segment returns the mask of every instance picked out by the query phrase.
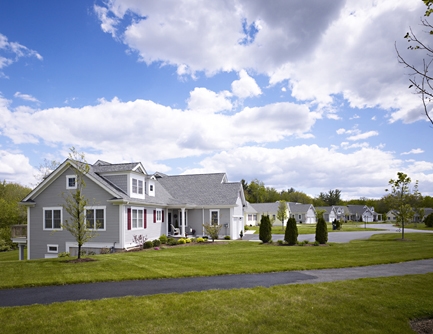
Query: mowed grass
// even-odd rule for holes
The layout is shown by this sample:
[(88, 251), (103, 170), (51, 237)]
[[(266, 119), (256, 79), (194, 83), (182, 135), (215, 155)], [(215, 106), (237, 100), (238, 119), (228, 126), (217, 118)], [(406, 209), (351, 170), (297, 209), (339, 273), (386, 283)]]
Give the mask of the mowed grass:
[(7, 278), (0, 281), (0, 288), (7, 288), (28, 286), (57, 285), (88, 282), (167, 278), (229, 274), (252, 273), (361, 266), (433, 258), (433, 234), (406, 234), (406, 241), (398, 241), (400, 234), (391, 234), (375, 235), (371, 239), (354, 241), (346, 244), (332, 244), (328, 246), (277, 246), (244, 241), (218, 242), (207, 244), (198, 244), (184, 247), (180, 246), (156, 250), (93, 256), (96, 261), (81, 263), (67, 263), (65, 258), (25, 261), (0, 261), (1, 276)]
[[(332, 223), (327, 223), (328, 232), (343, 232), (364, 231), (380, 231), (380, 229), (369, 228), (367, 223), (365, 226), (364, 223), (358, 222), (360, 223), (351, 222), (343, 223), (340, 230), (332, 230)], [(297, 224), (298, 232), (299, 235), (304, 234), (315, 234), (316, 224)], [(283, 230), (282, 226), (274, 223), (271, 233), (274, 234), (285, 234), (285, 225)], [(257, 233), (259, 233), (259, 226), (249, 226), (248, 229), (253, 230)]]
[(433, 274), (397, 277), (366, 279), (317, 284), (284, 285), (267, 288), (238, 289), (149, 296), (106, 299), (95, 301), (70, 302), (20, 307), (0, 308), (1, 332), (10, 333), (144, 333), (314, 333), (413, 333), (408, 322), (413, 319), (431, 317), (433, 312)]

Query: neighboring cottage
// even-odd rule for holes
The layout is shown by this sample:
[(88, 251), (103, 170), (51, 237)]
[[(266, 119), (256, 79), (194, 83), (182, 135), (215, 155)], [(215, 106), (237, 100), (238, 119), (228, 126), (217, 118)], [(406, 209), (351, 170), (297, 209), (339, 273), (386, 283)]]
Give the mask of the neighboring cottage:
[(247, 216), (246, 219), (246, 224), (251, 225), (258, 225), (262, 216), (265, 215), (269, 215), (270, 219), (273, 220), (273, 225), (276, 226), (281, 225), (285, 226), (286, 222), (289, 217), (294, 217), (297, 223), (316, 224), (316, 212), (312, 204), (303, 204), (290, 202), (286, 202), (287, 207), (286, 214), (286, 219), (283, 223), (277, 218), (277, 214), (279, 205), (279, 201), (275, 202), (267, 203), (247, 203), (246, 209), (243, 213)]
[(336, 207), (332, 206), (323, 206), (321, 207), (316, 207), (316, 213), (320, 211), (323, 211), (323, 217), (326, 223), (327, 222), (332, 222), (336, 219), (339, 220), (338, 218), (337, 211)]
[[(129, 249), (137, 246), (144, 240), (158, 239), (163, 234), (174, 234), (173, 228), (179, 229), (178, 235), (194, 234), (205, 235), (203, 224), (209, 223), (222, 225), (220, 236), (228, 235), (233, 239), (238, 238), (240, 231), (244, 232), (243, 208), (246, 204), (241, 182), (229, 182), (225, 173), (168, 176), (159, 172), (149, 176), (140, 162), (113, 164), (98, 160), (94, 165), (89, 165), (90, 169), (85, 178), (86, 186), (83, 192), (92, 204), (85, 208), (88, 222), (97, 231), (97, 236), (84, 245), (83, 249), (99, 252), (101, 248)], [(59, 253), (67, 251), (72, 253), (76, 252), (77, 244), (74, 237), (62, 227), (62, 223), (69, 218), (63, 206), (65, 202), (63, 194), (76, 189), (76, 177), (75, 169), (77, 162), (67, 159), (27, 196), (20, 203), (28, 207), (27, 238), (28, 259), (56, 257)], [(99, 224), (91, 224), (97, 220)]]
[(365, 205), (347, 205), (347, 208), (349, 212), (348, 215), (348, 220), (360, 222), (372, 222), (381, 221), (382, 219), (382, 214), (379, 214), (374, 211), (374, 207), (369, 207)]

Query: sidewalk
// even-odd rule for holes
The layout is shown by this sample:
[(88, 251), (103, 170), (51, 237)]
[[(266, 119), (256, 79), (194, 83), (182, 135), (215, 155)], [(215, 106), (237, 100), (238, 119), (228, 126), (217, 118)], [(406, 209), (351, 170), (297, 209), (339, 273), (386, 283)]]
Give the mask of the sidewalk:
[(168, 279), (143, 280), (81, 284), (0, 290), (0, 307), (22, 306), (36, 304), (50, 304), (56, 302), (91, 300), (129, 296), (141, 296), (171, 293), (179, 293), (220, 289), (230, 289), (251, 288), (259, 286), (268, 287), (276, 285), (297, 284), (307, 284), (364, 278), (398, 276), (413, 274), (424, 274), (433, 272), (433, 259), (381, 265), (349, 268), (314, 270), (269, 273), (257, 274), (229, 275)]

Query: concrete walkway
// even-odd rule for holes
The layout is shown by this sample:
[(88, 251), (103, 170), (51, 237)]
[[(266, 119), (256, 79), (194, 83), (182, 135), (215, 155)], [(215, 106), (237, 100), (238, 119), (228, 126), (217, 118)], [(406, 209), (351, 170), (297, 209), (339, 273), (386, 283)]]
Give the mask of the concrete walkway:
[(299, 284), (306, 284), (364, 278), (398, 276), (413, 274), (424, 274), (433, 272), (433, 259), (413, 261), (394, 264), (390, 264), (350, 268), (315, 270), (282, 272), (258, 274), (229, 275), (170, 279), (143, 280), (81, 284), (0, 290), (0, 307), (22, 306), (36, 304), (49, 304), (57, 302), (88, 300), (129, 296), (141, 296), (171, 293), (179, 293), (220, 289), (228, 289), (251, 288), (259, 286), (268, 287), (276, 285)]

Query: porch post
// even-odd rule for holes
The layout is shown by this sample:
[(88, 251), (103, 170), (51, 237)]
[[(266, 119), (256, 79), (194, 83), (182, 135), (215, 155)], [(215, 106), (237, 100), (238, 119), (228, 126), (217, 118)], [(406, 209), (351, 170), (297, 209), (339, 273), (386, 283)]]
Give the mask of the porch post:
[(181, 221), (181, 234), (184, 238), (185, 236), (185, 217), (186, 219), (185, 214), (185, 209), (183, 206), (181, 209), (182, 220)]
[(20, 261), (24, 260), (24, 250), (25, 244), (21, 243), (19, 245), (19, 259)]

